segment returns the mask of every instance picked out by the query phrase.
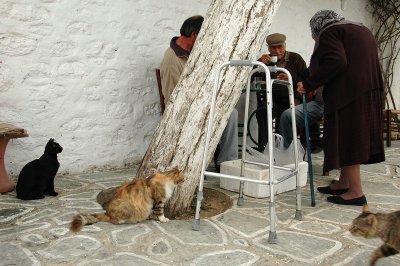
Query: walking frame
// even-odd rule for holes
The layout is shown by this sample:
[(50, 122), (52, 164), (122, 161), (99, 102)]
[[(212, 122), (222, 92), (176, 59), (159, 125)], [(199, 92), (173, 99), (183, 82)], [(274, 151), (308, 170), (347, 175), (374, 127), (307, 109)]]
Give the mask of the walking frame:
[[(204, 176), (231, 179), (240, 181), (239, 190), (239, 196), (237, 202), (238, 207), (244, 204), (243, 196), (244, 182), (250, 182), (265, 185), (269, 185), (270, 199), (269, 203), (270, 219), (270, 229), (268, 241), (271, 244), (277, 244), (275, 201), (275, 185), (280, 183), (291, 177), (296, 176), (296, 204), (295, 219), (302, 220), (301, 203), (301, 193), (299, 169), (297, 141), (294, 141), (294, 168), (275, 165), (273, 148), (274, 144), (273, 137), (272, 120), (272, 83), (278, 83), (288, 86), (290, 107), (291, 111), (293, 139), (297, 140), (296, 124), (295, 115), (292, 77), (288, 70), (274, 66), (267, 66), (261, 62), (249, 60), (231, 60), (220, 65), (217, 70), (216, 77), (212, 94), (211, 104), (207, 127), (199, 187), (198, 188), (195, 216), (192, 225), (192, 230), (200, 231), (200, 208), (203, 197)], [(251, 71), (247, 81), (244, 116), (244, 120), (242, 152), (240, 176), (224, 174), (206, 171), (208, 148), (212, 130), (216, 99), (221, 71), (228, 66), (241, 67), (248, 66), (250, 67), (257, 66), (257, 68)], [(268, 128), (268, 140), (269, 162), (262, 163), (246, 160), (246, 148), (250, 91), (251, 75), (257, 72), (265, 72), (266, 84)], [(269, 170), (269, 180), (257, 180), (244, 176), (246, 164), (250, 164), (265, 167)], [(276, 72), (278, 71), (285, 73), (288, 77), (288, 81), (275, 80), (270, 78), (270, 72)], [(286, 173), (275, 180), (273, 169), (279, 169)]]

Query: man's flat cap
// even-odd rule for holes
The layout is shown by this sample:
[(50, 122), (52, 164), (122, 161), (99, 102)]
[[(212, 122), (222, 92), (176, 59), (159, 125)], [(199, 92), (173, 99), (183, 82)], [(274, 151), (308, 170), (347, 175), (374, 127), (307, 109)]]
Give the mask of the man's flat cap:
[(269, 47), (270, 46), (276, 46), (283, 45), (285, 43), (286, 37), (284, 34), (276, 33), (274, 33), (267, 36), (266, 41)]

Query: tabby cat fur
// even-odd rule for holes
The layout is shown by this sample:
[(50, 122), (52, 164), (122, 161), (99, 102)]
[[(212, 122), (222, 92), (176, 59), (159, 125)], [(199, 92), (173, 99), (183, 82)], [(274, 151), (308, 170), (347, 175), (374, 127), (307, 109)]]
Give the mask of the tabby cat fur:
[(375, 265), (376, 261), (381, 258), (391, 256), (396, 254), (400, 252), (400, 211), (397, 211), (389, 213), (371, 213), (368, 208), (368, 204), (364, 204), (362, 213), (354, 219), (352, 225), (349, 229), (352, 235), (357, 236), (361, 236), (365, 238), (372, 238), (379, 237), (383, 240), (384, 244), (374, 251), (370, 260), (370, 266)]
[(170, 220), (164, 216), (164, 203), (171, 197), (176, 185), (184, 181), (184, 176), (176, 166), (174, 169), (166, 172), (156, 173), (147, 178), (137, 178), (116, 188), (111, 188), (104, 191), (99, 194), (97, 200), (107, 212), (99, 214), (82, 214), (76, 215), (71, 223), (70, 230), (76, 232), (80, 231), (82, 226), (100, 222), (109, 222), (114, 224), (135, 223), (145, 220), (152, 215), (156, 216), (160, 222), (167, 222)]

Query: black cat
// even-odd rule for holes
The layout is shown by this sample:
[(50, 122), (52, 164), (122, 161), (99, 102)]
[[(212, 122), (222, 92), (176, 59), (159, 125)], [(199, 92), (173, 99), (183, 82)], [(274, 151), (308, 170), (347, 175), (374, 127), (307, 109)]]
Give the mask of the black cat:
[(19, 175), (16, 188), (17, 198), (24, 200), (44, 199), (44, 194), (52, 196), (57, 196), (58, 194), (54, 189), (54, 180), (60, 165), (57, 158), (57, 154), (62, 152), (63, 148), (58, 143), (54, 142), (54, 139), (50, 139), (46, 145), (44, 153), (41, 157), (30, 162), (23, 167)]

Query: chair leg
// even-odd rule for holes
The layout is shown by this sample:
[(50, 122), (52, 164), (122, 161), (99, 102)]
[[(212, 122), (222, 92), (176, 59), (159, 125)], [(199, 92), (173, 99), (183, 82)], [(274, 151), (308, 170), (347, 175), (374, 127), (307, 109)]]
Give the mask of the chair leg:
[(385, 113), (386, 119), (386, 143), (387, 147), (390, 147), (391, 145), (391, 115), (392, 117), (391, 110), (389, 109), (387, 109)]
[(217, 167), (217, 162), (220, 151), (220, 145), (218, 144), (215, 151), (213, 159), (214, 161), (214, 165), (217, 171), (218, 172), (219, 172), (218, 165)]

